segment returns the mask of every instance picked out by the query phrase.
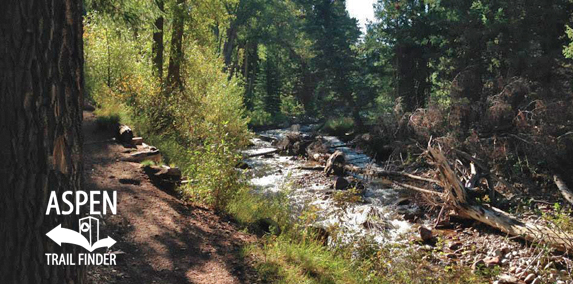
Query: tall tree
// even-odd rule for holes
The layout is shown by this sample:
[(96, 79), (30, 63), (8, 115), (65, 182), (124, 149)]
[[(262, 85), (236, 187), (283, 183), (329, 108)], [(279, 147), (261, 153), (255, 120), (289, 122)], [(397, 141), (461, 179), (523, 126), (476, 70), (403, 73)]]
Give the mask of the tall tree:
[(182, 49), (185, 19), (187, 11), (185, 3), (185, 0), (177, 0), (176, 4), (173, 11), (173, 24), (171, 42), (171, 51), (169, 62), (167, 80), (167, 85), (170, 90), (178, 89), (182, 88), (181, 73), (181, 64), (183, 60), (183, 47)]
[(152, 51), (153, 55), (153, 59), (154, 71), (156, 75), (161, 81), (163, 77), (163, 62), (164, 44), (163, 40), (164, 34), (164, 19), (163, 15), (164, 11), (164, 0), (156, 0), (156, 3), (161, 14), (156, 18), (154, 25), (153, 40)]
[[(320, 81), (317, 91), (324, 102), (323, 107), (323, 113), (330, 112), (331, 107), (345, 106), (354, 119), (358, 127), (363, 124), (359, 114), (359, 107), (356, 103), (354, 89), (352, 85), (351, 74), (357, 69), (356, 62), (356, 56), (352, 48), (357, 43), (360, 33), (356, 20), (350, 17), (346, 9), (345, 1), (315, 0), (299, 0), (304, 3), (308, 16), (306, 30), (314, 40), (313, 49), (316, 55), (311, 62)], [(334, 98), (328, 98), (334, 92)]]
[(55, 192), (59, 195), (65, 191), (77, 191), (81, 189), (82, 162), (81, 110), (83, 86), (82, 13), (82, 1), (62, 0), (8, 0), (3, 2), (0, 14), (0, 95), (0, 252), (2, 258), (0, 265), (0, 278), (2, 283), (85, 283), (84, 266), (47, 266), (45, 253), (75, 253), (77, 246), (65, 245), (59, 246), (44, 235), (58, 225), (70, 228), (77, 228), (77, 216), (45, 215), (50, 192)]

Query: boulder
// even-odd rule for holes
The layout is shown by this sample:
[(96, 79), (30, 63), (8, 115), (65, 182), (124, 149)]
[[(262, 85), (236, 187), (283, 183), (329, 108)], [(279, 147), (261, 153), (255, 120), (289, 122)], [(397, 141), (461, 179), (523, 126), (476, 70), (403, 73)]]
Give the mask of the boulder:
[(178, 185), (183, 184), (182, 179), (182, 175), (181, 170), (177, 167), (171, 167), (163, 165), (161, 166), (145, 166), (143, 169), (146, 174), (150, 177), (150, 181), (157, 186), (165, 190), (172, 190)]
[(309, 137), (305, 137), (298, 132), (294, 132), (288, 134), (279, 141), (276, 146), (282, 154), (299, 156), (300, 155), (304, 155), (306, 148), (312, 141)]
[(132, 129), (129, 126), (125, 125), (121, 124), (123, 125), (119, 125), (119, 126), (117, 134), (117, 138), (119, 142), (124, 143), (131, 144), (134, 137)]
[(280, 152), (284, 154), (291, 155), (293, 155), (293, 147), (296, 142), (300, 142), (302, 139), (300, 133), (296, 132), (294, 133), (290, 133), (278, 141), (277, 145), (276, 145)]

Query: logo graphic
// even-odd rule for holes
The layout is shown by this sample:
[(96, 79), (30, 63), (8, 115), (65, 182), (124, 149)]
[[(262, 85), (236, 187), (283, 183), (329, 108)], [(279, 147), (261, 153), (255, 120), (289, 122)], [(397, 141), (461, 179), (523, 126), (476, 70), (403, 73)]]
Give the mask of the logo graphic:
[(111, 247), (117, 242), (110, 237), (99, 239), (99, 219), (89, 216), (91, 217), (86, 217), (79, 220), (79, 232), (70, 229), (62, 228), (60, 224), (49, 232), (45, 234), (61, 247), (61, 243), (67, 243), (77, 245), (82, 247), (92, 253), (96, 249), (104, 247)]

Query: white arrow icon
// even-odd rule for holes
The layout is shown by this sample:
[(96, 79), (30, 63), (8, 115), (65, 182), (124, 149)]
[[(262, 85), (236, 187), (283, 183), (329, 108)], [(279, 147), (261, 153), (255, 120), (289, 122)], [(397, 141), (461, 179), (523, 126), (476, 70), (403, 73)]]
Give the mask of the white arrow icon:
[(87, 239), (81, 234), (75, 231), (61, 227), (61, 224), (60, 224), (49, 232), (46, 235), (60, 246), (63, 243), (75, 244), (84, 248), (90, 252), (98, 248), (105, 247), (110, 247), (114, 245), (116, 241), (109, 237), (99, 240), (91, 246)]

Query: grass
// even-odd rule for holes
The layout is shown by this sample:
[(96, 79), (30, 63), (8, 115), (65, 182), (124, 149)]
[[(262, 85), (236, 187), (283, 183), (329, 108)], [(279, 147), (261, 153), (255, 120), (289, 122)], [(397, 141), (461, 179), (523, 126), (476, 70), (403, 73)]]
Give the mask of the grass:
[(258, 260), (256, 267), (261, 277), (266, 281), (270, 283), (359, 283), (362, 275), (353, 270), (351, 262), (346, 259), (338, 257), (337, 254), (318, 243), (313, 241), (297, 241), (287, 234), (284, 234), (277, 237), (273, 236), (267, 237), (259, 244), (252, 245), (245, 248), (245, 252)]

